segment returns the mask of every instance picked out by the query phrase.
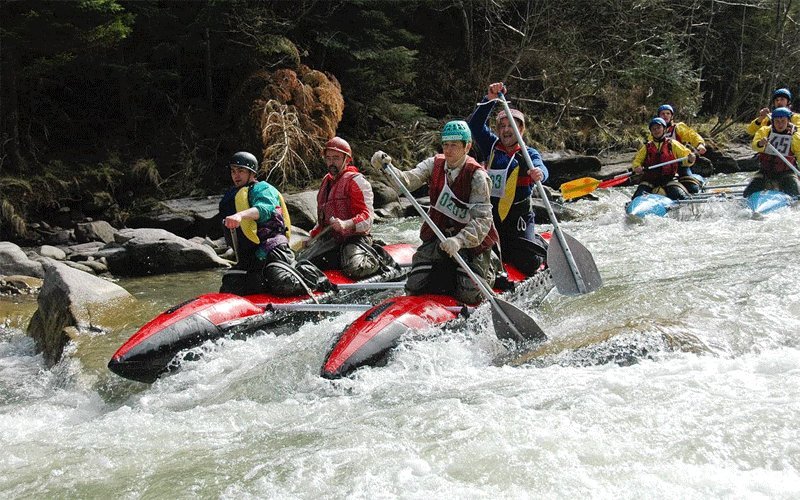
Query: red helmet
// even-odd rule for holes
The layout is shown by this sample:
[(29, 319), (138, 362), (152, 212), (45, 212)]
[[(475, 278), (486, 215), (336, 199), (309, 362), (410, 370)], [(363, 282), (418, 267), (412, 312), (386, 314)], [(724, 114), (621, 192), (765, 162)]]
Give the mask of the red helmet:
[(348, 142), (341, 138), (337, 136), (329, 140), (326, 144), (324, 150), (331, 150), (340, 152), (351, 158), (352, 158), (352, 150)]

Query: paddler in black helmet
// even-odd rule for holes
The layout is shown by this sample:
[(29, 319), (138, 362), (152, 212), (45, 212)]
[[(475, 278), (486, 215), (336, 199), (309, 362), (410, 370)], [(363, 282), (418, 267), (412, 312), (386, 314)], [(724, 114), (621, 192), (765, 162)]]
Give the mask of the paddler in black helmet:
[[(633, 172), (642, 175), (641, 181), (632, 198), (648, 193), (662, 194), (674, 200), (685, 199), (690, 197), (686, 187), (677, 180), (676, 175), (687, 175), (688, 171), (687, 167), (693, 164), (696, 156), (684, 145), (665, 136), (666, 122), (661, 117), (654, 117), (649, 124), (651, 139), (639, 149), (632, 162)], [(648, 167), (678, 159), (686, 159), (682, 162), (676, 162), (653, 169)]]
[(252, 153), (242, 151), (234, 154), (229, 163), (230, 175), (234, 186), (225, 193), (219, 205), (220, 214), (223, 218), (225, 238), (235, 250), (237, 263), (233, 270), (226, 272), (223, 276), (220, 292), (240, 294), (270, 293), (283, 296), (304, 294), (316, 285), (316, 279), (322, 274), (307, 262), (301, 270), (296, 269), (294, 254), (289, 246), (290, 219), (283, 197), (275, 187), (265, 181), (257, 181), (258, 161)]
[[(467, 155), (472, 145), (472, 137), (466, 121), (450, 121), (441, 129), (442, 153), (426, 159), (408, 171), (401, 171), (392, 167), (397, 175), (411, 192), (427, 184), (432, 206), (427, 213), (447, 238), (441, 243), (427, 224), (423, 224), (420, 234), (422, 243), (412, 259), (412, 267), (407, 279), (406, 290), (409, 294), (440, 293), (453, 295), (459, 301), (472, 304), (480, 300), (481, 292), (468, 276), (451, 257), (457, 253), (463, 257), (469, 267), (490, 286), (494, 285), (495, 273), (501, 264), (491, 249), (500, 239), (493, 223), (488, 176), (484, 168), (474, 159)], [(372, 164), (382, 172), (384, 164), (391, 162), (391, 157), (382, 151), (376, 151), (372, 158)]]

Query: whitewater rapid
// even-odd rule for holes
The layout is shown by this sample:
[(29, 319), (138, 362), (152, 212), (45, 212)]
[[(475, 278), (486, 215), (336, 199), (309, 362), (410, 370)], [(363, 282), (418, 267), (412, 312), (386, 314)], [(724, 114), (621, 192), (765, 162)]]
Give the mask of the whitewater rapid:
[[(604, 288), (586, 296), (564, 297), (553, 291), (538, 310), (527, 308), (523, 297), (514, 302), (532, 315), (552, 339), (553, 351), (518, 366), (498, 363), (506, 351), (493, 335), (487, 310), (460, 327), (425, 331), (400, 344), (385, 366), (360, 370), (350, 378), (330, 382), (319, 377), (319, 368), (334, 336), (356, 317), (350, 313), (302, 325), (294, 335), (266, 335), (208, 345), (203, 357), (149, 386), (127, 381), (70, 357), (49, 371), (25, 334), (8, 319), (0, 334), (0, 494), (7, 498), (33, 497), (408, 498), (560, 498), (569, 497), (634, 498), (800, 498), (800, 282), (800, 233), (797, 208), (776, 213), (762, 220), (751, 220), (735, 207), (690, 217), (625, 222), (622, 208), (630, 190), (599, 191), (600, 201), (577, 201), (579, 220), (562, 223), (562, 228), (591, 251), (604, 279)], [(189, 298), (164, 291), (175, 276), (126, 283), (144, 302), (142, 324), (159, 308)], [(410, 219), (380, 228), (382, 237), (390, 241), (414, 240), (418, 221)], [(97, 340), (97, 352), (107, 360), (123, 339), (113, 332)], [(218, 273), (197, 273), (197, 286), (214, 286)], [(740, 178), (726, 175), (715, 182), (733, 183)], [(184, 285), (173, 293), (189, 294)]]

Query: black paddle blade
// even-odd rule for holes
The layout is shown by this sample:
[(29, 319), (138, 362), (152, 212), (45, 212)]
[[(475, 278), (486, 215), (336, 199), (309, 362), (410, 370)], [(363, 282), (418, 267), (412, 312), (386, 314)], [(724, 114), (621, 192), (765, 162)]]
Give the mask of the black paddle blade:
[(516, 342), (522, 342), (535, 341), (540, 342), (547, 339), (546, 335), (533, 318), (515, 306), (499, 298), (494, 298), (495, 307), (492, 307), (492, 319), (496, 335), (500, 340), (510, 339)]
[(551, 271), (552, 276), (557, 289), (562, 295), (577, 295), (594, 291), (602, 286), (602, 279), (591, 253), (579, 242), (567, 234), (562, 232), (585, 286), (585, 290), (581, 291), (571, 268), (564, 250), (555, 234), (550, 240), (547, 255), (547, 264)]

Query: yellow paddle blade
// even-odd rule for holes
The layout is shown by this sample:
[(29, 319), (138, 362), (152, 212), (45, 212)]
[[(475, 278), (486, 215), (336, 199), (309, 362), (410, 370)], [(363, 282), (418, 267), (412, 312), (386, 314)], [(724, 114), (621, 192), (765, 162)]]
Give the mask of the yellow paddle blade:
[(560, 187), (563, 200), (568, 200), (584, 196), (594, 191), (600, 185), (601, 181), (590, 177), (585, 177), (564, 183)]
[(508, 214), (513, 203), (516, 191), (517, 180), (521, 166), (513, 170), (507, 178), (503, 194), (498, 205), (498, 214), (501, 221), (504, 221)]

